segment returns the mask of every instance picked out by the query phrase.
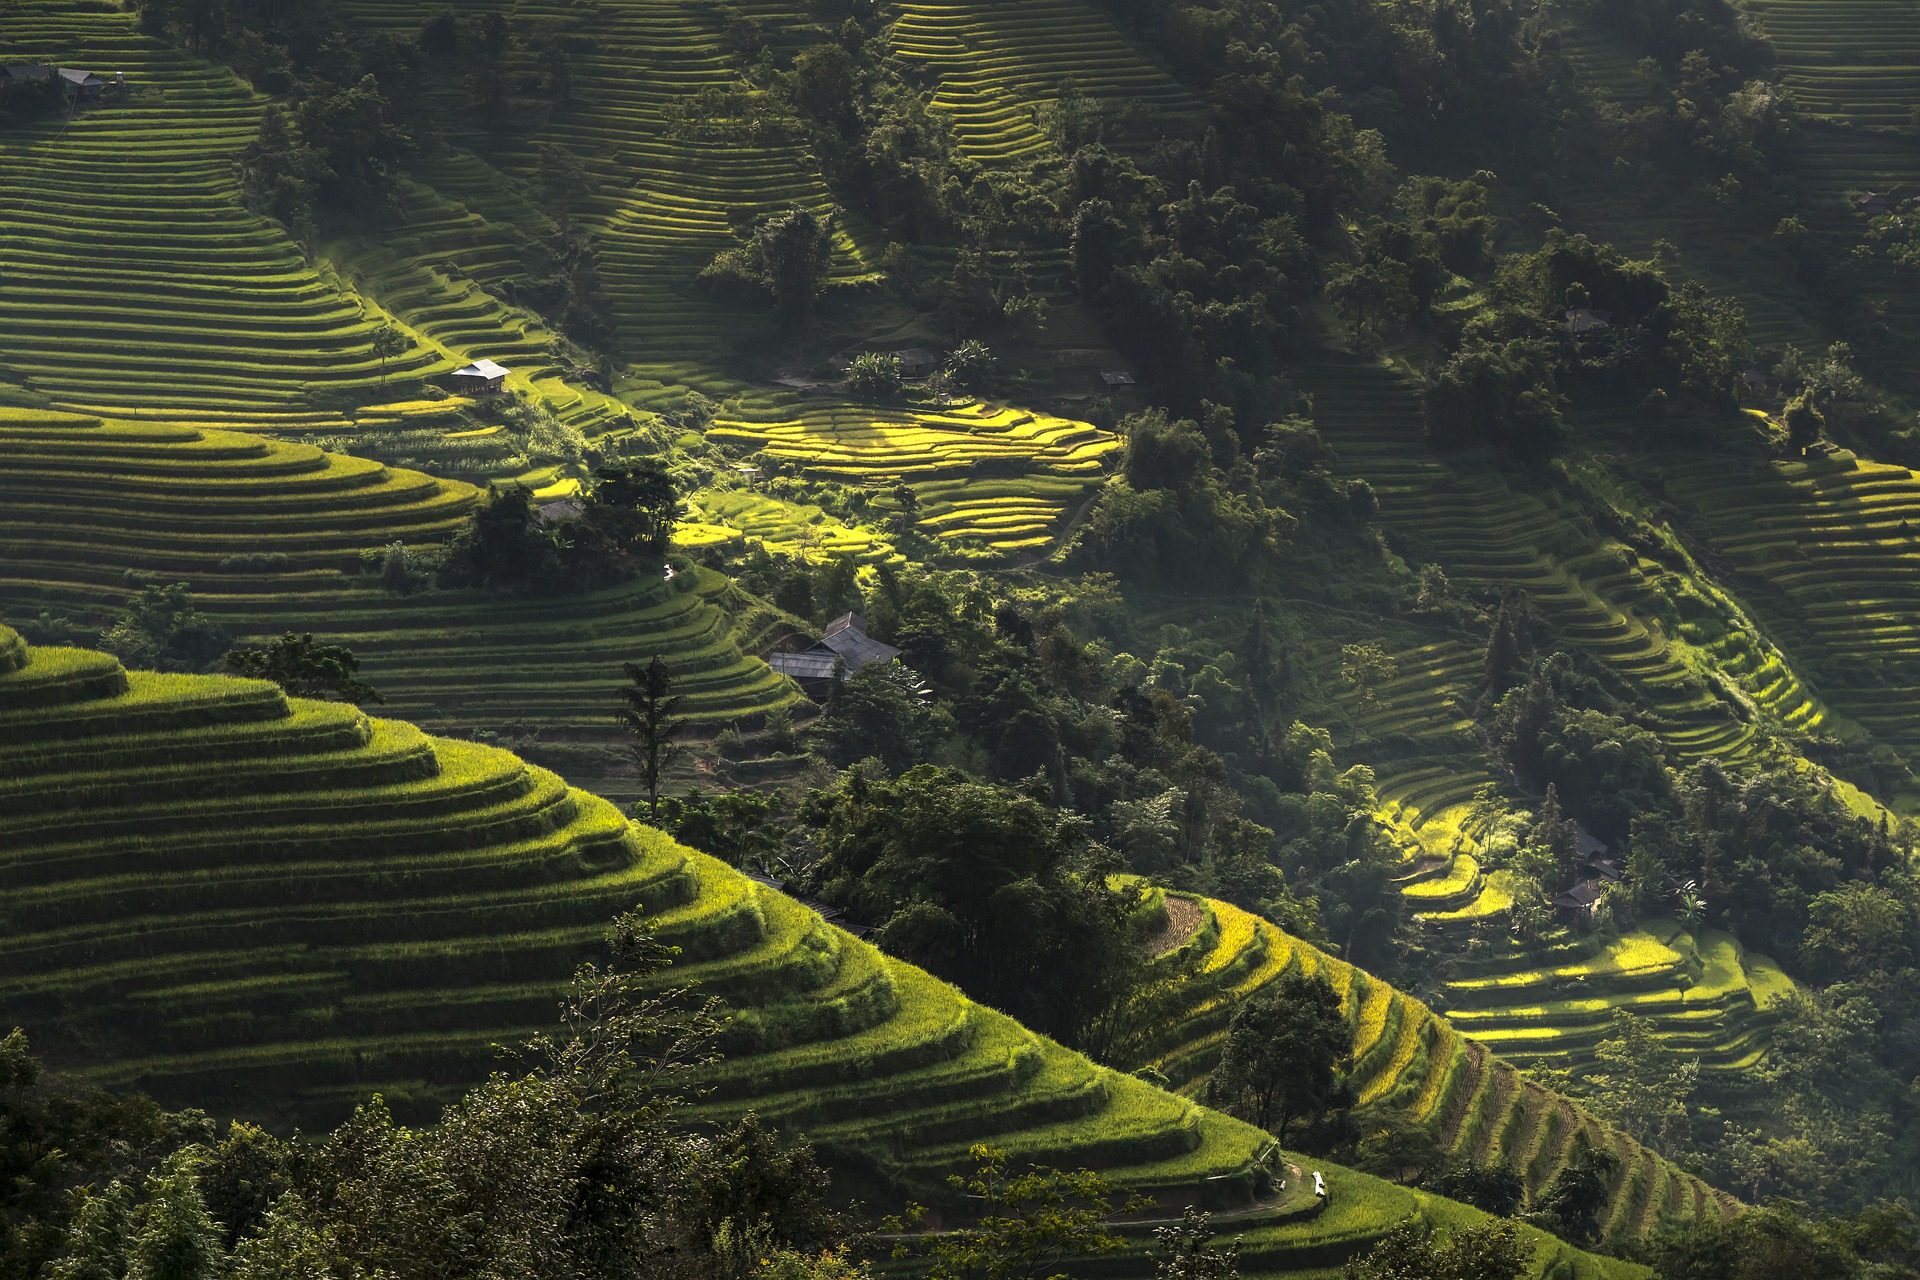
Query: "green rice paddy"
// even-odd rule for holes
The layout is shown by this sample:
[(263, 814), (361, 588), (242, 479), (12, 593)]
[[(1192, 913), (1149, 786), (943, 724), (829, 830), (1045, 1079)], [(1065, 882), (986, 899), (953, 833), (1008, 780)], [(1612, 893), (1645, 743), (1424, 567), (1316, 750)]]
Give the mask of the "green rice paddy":
[[(1354, 1172), (1327, 1167), (1334, 1204), (1320, 1214), (1301, 1164), (1277, 1152), (1264, 1133), (1071, 1053), (824, 922), (812, 911), (497, 749), (436, 739), (343, 705), (290, 699), (266, 682), (126, 672), (103, 654), (31, 647), (0, 626), (0, 876), (11, 926), (0, 946), (0, 1018), (33, 1026), (38, 1051), (92, 1081), (287, 1124), (327, 1125), (373, 1090), (404, 1111), (423, 1112), (489, 1071), (501, 1046), (544, 1029), (573, 966), (597, 953), (611, 915), (638, 908), (682, 955), (666, 977), (719, 999), (731, 1019), (697, 1111), (718, 1120), (752, 1109), (812, 1139), (846, 1193), (881, 1208), (910, 1198), (964, 1212), (945, 1182), (984, 1140), (1025, 1161), (1100, 1169), (1155, 1202), (1132, 1236), (1192, 1203), (1220, 1212), (1223, 1228), (1248, 1232), (1255, 1274), (1335, 1264), (1406, 1218), (1449, 1209)], [(1118, 1269), (1138, 1275), (1145, 1261), (1135, 1252)]]
[(190, 584), (200, 607), (238, 638), (307, 630), (352, 648), (394, 712), (436, 726), (483, 729), (530, 722), (550, 732), (610, 732), (620, 665), (659, 653), (673, 663), (689, 716), (709, 724), (754, 715), (793, 700), (792, 686), (746, 653), (774, 621), (761, 606), (734, 606), (726, 579), (697, 569), (671, 581), (637, 580), (581, 597), (502, 599), (479, 591), (394, 595), (362, 572), (362, 550), (443, 542), (465, 521), (477, 498), (472, 487), (294, 443), (181, 424), (163, 426), (12, 409), (0, 414), (0, 609), (28, 618), (47, 610), (106, 623), (136, 587), (127, 574)]
[[(1354, 1031), (1350, 1082), (1361, 1104), (1392, 1108), (1430, 1131), (1442, 1148), (1479, 1160), (1506, 1162), (1524, 1173), (1530, 1191), (1539, 1192), (1562, 1167), (1578, 1134), (1621, 1157), (1622, 1171), (1606, 1215), (1607, 1235), (1616, 1240), (1640, 1237), (1666, 1219), (1725, 1216), (1738, 1208), (1734, 1201), (1529, 1079), (1508, 1062), (1499, 1035), (1451, 1014), (1444, 1019), (1405, 994), (1282, 932), (1270, 923), (1222, 902), (1195, 898), (1204, 911), (1200, 925), (1182, 945), (1156, 963), (1181, 982), (1134, 1053), (1142, 1066), (1150, 1066), (1183, 1092), (1197, 1094), (1216, 1061), (1233, 1010), (1285, 973), (1322, 973), (1343, 997)], [(1712, 935), (1711, 958), (1690, 996), (1696, 1010), (1747, 996), (1737, 945), (1723, 935)], [(1532, 1012), (1545, 1024), (1553, 1011), (1511, 1008), (1529, 992), (1550, 990), (1561, 974), (1544, 972), (1475, 984), (1449, 983), (1448, 999), (1463, 1000), (1468, 990), (1500, 993), (1488, 1016), (1523, 1023)], [(1661, 947), (1665, 960), (1624, 944), (1618, 961), (1639, 963), (1630, 976), (1657, 981), (1680, 962), (1679, 954)], [(1554, 1025), (1538, 1025), (1536, 1035), (1553, 1036)], [(1607, 962), (1598, 962), (1580, 972), (1597, 975)], [(1648, 989), (1649, 1004), (1661, 997), (1657, 989)]]

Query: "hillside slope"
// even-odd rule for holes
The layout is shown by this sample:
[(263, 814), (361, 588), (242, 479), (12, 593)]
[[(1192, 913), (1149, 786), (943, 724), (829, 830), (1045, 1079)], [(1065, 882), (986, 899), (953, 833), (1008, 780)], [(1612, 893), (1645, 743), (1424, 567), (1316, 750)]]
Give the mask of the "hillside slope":
[(809, 909), (622, 817), (615, 808), (499, 751), (436, 739), (344, 706), (291, 699), (265, 682), (128, 673), (97, 652), (31, 648), (0, 627), (0, 878), (12, 926), (0, 948), (0, 1020), (27, 1026), (45, 1056), (99, 1083), (141, 1087), (161, 1098), (286, 1122), (327, 1123), (373, 1090), (421, 1110), (484, 1073), (495, 1050), (544, 1026), (573, 965), (595, 953), (610, 916), (636, 905), (683, 955), (668, 976), (723, 1000), (734, 1016), (702, 1110), (717, 1117), (752, 1109), (812, 1138), (850, 1191), (897, 1203), (907, 1195), (957, 1210), (944, 1181), (983, 1140), (1022, 1160), (1101, 1169), (1155, 1199), (1159, 1213), (1193, 1202), (1223, 1211), (1246, 1236), (1250, 1271), (1278, 1271), (1333, 1262), (1424, 1208), (1415, 1194), (1332, 1168), (1333, 1207), (1320, 1213), (1300, 1171), (1262, 1132), (1076, 1056), (825, 923)]
[(1539, 1193), (1564, 1165), (1578, 1137), (1619, 1157), (1621, 1167), (1602, 1220), (1608, 1238), (1639, 1238), (1663, 1220), (1725, 1217), (1739, 1208), (1733, 1198), (1715, 1190), (1536, 1082), (1422, 1004), (1364, 972), (1288, 935), (1265, 920), (1223, 902), (1187, 897), (1199, 909), (1190, 934), (1155, 963), (1174, 987), (1152, 1003), (1149, 1024), (1131, 1047), (1128, 1060), (1159, 1073), (1174, 1089), (1199, 1096), (1219, 1056), (1228, 1023), (1236, 1010), (1286, 973), (1324, 974), (1341, 995), (1354, 1030), (1350, 1082), (1362, 1108), (1377, 1107), (1399, 1128), (1419, 1127), (1442, 1149), (1482, 1162), (1507, 1163), (1523, 1175), (1531, 1195)]
[(391, 593), (360, 573), (362, 550), (443, 542), (464, 522), (476, 501), (473, 487), (299, 444), (183, 425), (138, 424), (0, 408), (0, 607), (18, 619), (47, 610), (104, 624), (137, 586), (127, 575), (190, 584), (201, 607), (237, 637), (309, 630), (352, 647), (396, 713), (434, 725), (474, 729), (532, 720), (550, 733), (611, 728), (621, 663), (660, 654), (673, 663), (688, 715), (709, 723), (754, 714), (792, 700), (791, 687), (756, 658), (744, 657), (722, 602), (730, 587), (720, 576), (696, 571), (671, 583), (637, 580), (581, 597), (514, 599), (478, 592)]

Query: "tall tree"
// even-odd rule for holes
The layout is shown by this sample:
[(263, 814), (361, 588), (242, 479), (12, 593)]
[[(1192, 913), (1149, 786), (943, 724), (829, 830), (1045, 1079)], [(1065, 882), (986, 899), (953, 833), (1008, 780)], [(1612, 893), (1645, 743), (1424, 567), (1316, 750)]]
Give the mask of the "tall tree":
[(676, 485), (664, 462), (651, 457), (612, 462), (594, 469), (595, 482), (590, 492), (587, 517), (594, 529), (621, 551), (656, 562), (667, 550), (682, 509)]
[(399, 355), (408, 349), (409, 343), (405, 333), (391, 323), (382, 325), (372, 334), (371, 345), (373, 354), (380, 360), (381, 368), (380, 376), (382, 387), (386, 385), (388, 373), (388, 363), (391, 358)]
[[(1342, 649), (1341, 679), (1355, 692), (1359, 711), (1371, 710), (1377, 703), (1379, 687), (1399, 674), (1397, 662), (1378, 641), (1344, 645)], [(1353, 718), (1357, 728), (1358, 712)]]
[(1341, 1070), (1351, 1050), (1353, 1035), (1344, 1015), (1341, 1000), (1324, 974), (1289, 972), (1276, 983), (1270, 995), (1243, 1004), (1230, 1021), (1220, 1063), (1209, 1086), (1209, 1098), (1238, 1111), (1258, 1127), (1272, 1130), (1284, 1145), (1290, 1124), (1300, 1117), (1321, 1113), (1332, 1103)]
[(670, 692), (675, 681), (670, 668), (660, 655), (654, 655), (644, 668), (631, 662), (622, 665), (628, 682), (620, 692), (626, 705), (619, 717), (632, 739), (629, 749), (637, 764), (648, 793), (650, 821), (657, 818), (661, 777), (685, 753), (685, 747), (674, 740), (685, 724), (676, 716), (685, 699)]

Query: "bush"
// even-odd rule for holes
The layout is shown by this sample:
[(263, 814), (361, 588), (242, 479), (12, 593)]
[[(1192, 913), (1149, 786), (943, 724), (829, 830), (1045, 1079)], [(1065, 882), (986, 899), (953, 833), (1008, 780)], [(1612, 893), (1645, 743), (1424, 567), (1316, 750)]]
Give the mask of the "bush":
[(900, 392), (902, 384), (898, 357), (888, 354), (868, 351), (855, 358), (848, 368), (845, 385), (849, 394), (871, 399), (891, 398)]

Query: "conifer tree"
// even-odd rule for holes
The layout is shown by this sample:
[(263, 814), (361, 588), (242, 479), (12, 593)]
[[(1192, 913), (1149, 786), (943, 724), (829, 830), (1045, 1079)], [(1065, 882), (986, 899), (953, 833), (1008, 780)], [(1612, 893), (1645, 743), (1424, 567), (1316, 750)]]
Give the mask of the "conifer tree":
[(631, 662), (622, 665), (629, 683), (620, 690), (627, 707), (619, 717), (632, 738), (630, 750), (639, 768), (649, 799), (649, 821), (657, 819), (660, 782), (663, 773), (684, 754), (686, 748), (673, 740), (685, 725), (676, 715), (684, 699), (671, 693), (674, 678), (670, 668), (660, 655), (654, 655), (644, 668)]
[(1517, 683), (1522, 661), (1519, 639), (1511, 614), (1503, 600), (1496, 614), (1485, 653), (1485, 680), (1489, 696), (1496, 700)]

